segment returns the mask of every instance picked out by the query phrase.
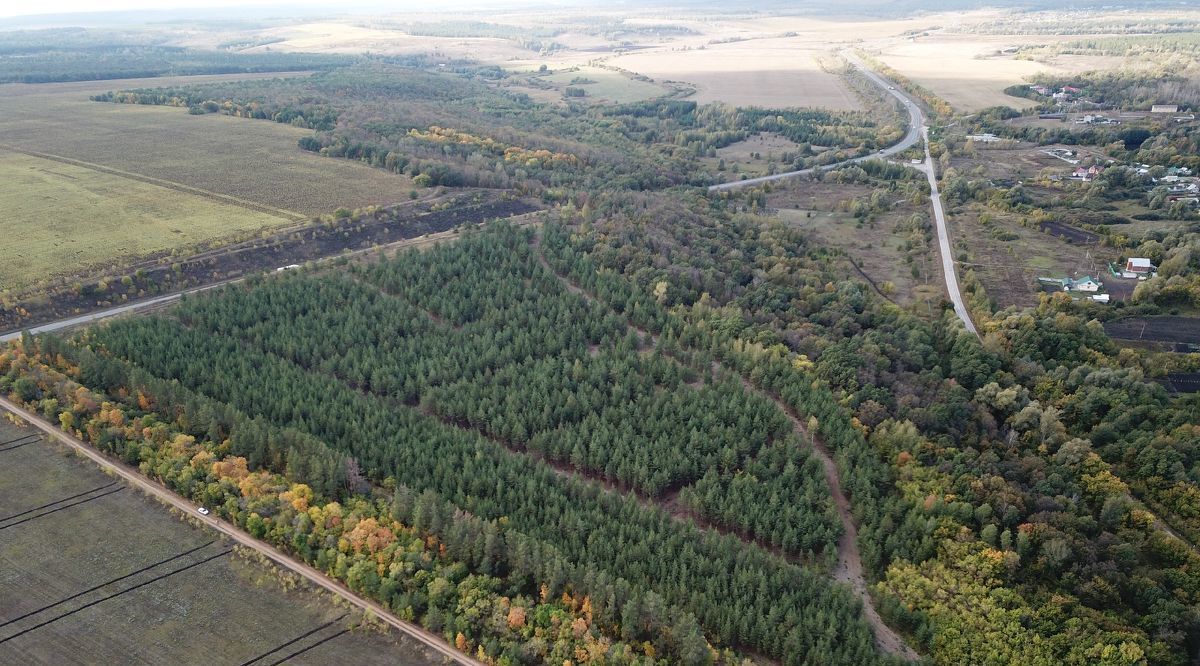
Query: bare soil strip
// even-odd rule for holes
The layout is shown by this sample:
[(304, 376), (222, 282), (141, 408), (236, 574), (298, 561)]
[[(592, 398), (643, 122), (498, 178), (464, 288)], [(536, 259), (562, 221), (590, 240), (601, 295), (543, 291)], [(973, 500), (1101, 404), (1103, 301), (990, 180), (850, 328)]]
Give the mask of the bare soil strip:
[(172, 576), (194, 568), (227, 555), (233, 551), (229, 549), (196, 562), (184, 566), (152, 579), (110, 594), (85, 604), (75, 609), (59, 615), (27, 628), (0, 640), (0, 643), (4, 643), (46, 626), (59, 620), (97, 605), (106, 601)]
[(0, 523), (29, 514), (42, 509), (45, 509), (69, 500), (79, 498), (97, 491), (106, 489), (117, 483), (114, 481), (107, 484), (73, 495), (66, 497), (11, 515), (0, 517)]
[(124, 490), (124, 487), (122, 487), (90, 497), (73, 502), (23, 519), (15, 522), (0, 526), (0, 530), (9, 529), (69, 508), (99, 499)]
[(323, 644), (333, 640), (349, 632), (348, 628), (340, 631), (313, 644), (293, 652), (282, 658), (273, 662), (268, 666), (276, 666), (296, 657)]
[[(323, 624), (261, 654), (253, 658), (242, 663), (240, 666), (249, 666), (255, 662), (265, 658), (308, 637), (325, 629), (346, 617), (346, 613), (324, 624)], [(293, 654), (288, 657), (289, 658), (296, 656), (297, 655)], [(314, 645), (304, 649), (311, 649)]]
[(4, 627), (24, 619), (68, 602), (112, 584), (122, 581), (149, 570), (163, 565), (191, 554), (217, 542), (209, 541), (186, 551), (143, 567), (129, 573), (96, 585), (52, 603), (30, 611), (22, 615), (4, 622), (0, 627)]

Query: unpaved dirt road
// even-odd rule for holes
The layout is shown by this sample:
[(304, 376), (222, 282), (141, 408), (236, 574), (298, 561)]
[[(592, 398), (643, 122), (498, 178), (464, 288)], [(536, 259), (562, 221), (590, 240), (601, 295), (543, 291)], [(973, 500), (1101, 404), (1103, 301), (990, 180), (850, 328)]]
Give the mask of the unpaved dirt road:
[(292, 571), (318, 586), (344, 599), (358, 608), (368, 611), (398, 630), (457, 663), (472, 666), (484, 666), (480, 662), (453, 649), (438, 636), (418, 626), (399, 619), (378, 603), (358, 596), (336, 581), (314, 568), (289, 556), (267, 543), (253, 538), (233, 525), (211, 515), (203, 516), (197, 513), (198, 507), (186, 499), (141, 475), (138, 471), (109, 459), (80, 440), (63, 432), (45, 420), (0, 396), (0, 406), (17, 415), (35, 427), (90, 459), (102, 468), (118, 476), (132, 486), (182, 511), (190, 517), (227, 536), (238, 544), (258, 551), (282, 568)]
[[(837, 467), (824, 443), (811, 435), (791, 407), (776, 396), (760, 388), (741, 375), (713, 360), (713, 370), (718, 373), (725, 372), (738, 378), (745, 389), (771, 401), (790, 419), (794, 431), (801, 440), (810, 442), (814, 453), (820, 462), (844, 531), (838, 543), (839, 559), (833, 573), (835, 580), (849, 584), (862, 601), (865, 617), (874, 634), (877, 646), (884, 652), (915, 662), (921, 658), (879, 615), (870, 596), (863, 570), (856, 529), (848, 500), (841, 488)], [(556, 271), (546, 259), (540, 248), (540, 238), (536, 236), (532, 244), (540, 265), (556, 277), (568, 291), (602, 307), (606, 305)], [(654, 346), (658, 345), (658, 336), (627, 321), (627, 325)]]

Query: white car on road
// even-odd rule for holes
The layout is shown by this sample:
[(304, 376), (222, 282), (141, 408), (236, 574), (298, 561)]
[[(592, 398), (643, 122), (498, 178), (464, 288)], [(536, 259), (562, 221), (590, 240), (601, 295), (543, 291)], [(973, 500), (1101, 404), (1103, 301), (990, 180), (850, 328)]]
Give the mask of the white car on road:
[(205, 507), (199, 507), (197, 510), (198, 513), (205, 516), (209, 515), (210, 511)]

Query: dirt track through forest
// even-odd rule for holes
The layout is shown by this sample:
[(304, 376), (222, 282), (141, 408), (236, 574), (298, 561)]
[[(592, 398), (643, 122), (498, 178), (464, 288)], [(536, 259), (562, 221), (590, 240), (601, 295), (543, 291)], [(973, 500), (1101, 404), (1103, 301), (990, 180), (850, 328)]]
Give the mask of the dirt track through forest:
[[(838, 543), (839, 559), (833, 573), (835, 580), (849, 584), (862, 601), (865, 616), (874, 634), (877, 646), (886, 653), (913, 661), (920, 660), (920, 655), (905, 643), (902, 637), (890, 628), (879, 615), (869, 591), (863, 571), (861, 556), (857, 541), (857, 531), (846, 494), (842, 491), (837, 467), (824, 442), (813, 437), (792, 408), (776, 396), (756, 386), (739, 373), (731, 371), (713, 360), (713, 371), (728, 373), (739, 378), (745, 389), (771, 401), (787, 415), (797, 436), (811, 443), (813, 452), (820, 462), (843, 528), (843, 533)], [(568, 291), (602, 307), (606, 305), (559, 273), (550, 265), (541, 251), (539, 237), (535, 236), (533, 246), (538, 262), (561, 282)], [(637, 326), (627, 320), (626, 325), (657, 346), (659, 337)]]

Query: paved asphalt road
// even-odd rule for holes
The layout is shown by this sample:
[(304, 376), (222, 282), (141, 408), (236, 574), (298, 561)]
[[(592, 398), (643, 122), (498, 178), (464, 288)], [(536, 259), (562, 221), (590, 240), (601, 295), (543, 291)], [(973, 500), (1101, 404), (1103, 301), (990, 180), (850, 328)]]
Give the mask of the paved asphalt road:
[(978, 334), (963, 300), (959, 287), (942, 202), (938, 188), (936, 173), (927, 138), (928, 127), (922, 127), (925, 138), (925, 161), (921, 168), (926, 174), (931, 190), (931, 198), (938, 237), (939, 247), (946, 287), (956, 313), (968, 331), (975, 335)]
[(823, 171), (866, 160), (887, 157), (900, 153), (917, 144), (922, 136), (923, 115), (917, 103), (903, 91), (890, 82), (869, 69), (856, 57), (848, 53), (843, 53), (844, 57), (869, 79), (905, 105), (909, 113), (909, 130), (899, 142), (876, 153), (863, 156), (828, 165), (713, 185), (708, 188), (710, 192), (736, 189), (782, 179), (812, 174), (818, 171)]
[(9, 410), (45, 433), (71, 447), (103, 468), (119, 476), (130, 485), (178, 509), (209, 527), (227, 536), (240, 545), (259, 551), (280, 567), (293, 571), (313, 583), (341, 597), (355, 606), (370, 612), (400, 631), (457, 663), (472, 666), (482, 666), (482, 664), (450, 647), (438, 636), (414, 624), (400, 620), (379, 604), (356, 595), (339, 583), (318, 570), (290, 557), (267, 543), (253, 538), (233, 525), (211, 515), (203, 516), (197, 513), (197, 506), (181, 496), (148, 479), (132, 468), (110, 460), (78, 439), (63, 432), (48, 422), (4, 398), (0, 398), (0, 407)]
[[(34, 334), (48, 332), (89, 323), (152, 306), (178, 300), (182, 295), (199, 292), (240, 281), (245, 278), (234, 279), (198, 287), (170, 294), (110, 308), (71, 318), (61, 320), (30, 328), (29, 332)], [(22, 331), (15, 331), (0, 336), (0, 343), (11, 341), (21, 337)]]
[(875, 154), (863, 156), (834, 164), (710, 186), (709, 191), (729, 190), (787, 178), (811, 174), (820, 170), (827, 170), (870, 159), (886, 157), (900, 153), (915, 145), (923, 138), (925, 147), (925, 161), (919, 168), (926, 173), (931, 189), (931, 199), (946, 286), (956, 314), (972, 334), (978, 334), (960, 292), (943, 208), (932, 158), (929, 150), (928, 131), (918, 102), (901, 89), (895, 87), (893, 83), (867, 68), (863, 62), (851, 53), (841, 53), (849, 62), (874, 83), (902, 102), (909, 112), (909, 130), (901, 141)]

